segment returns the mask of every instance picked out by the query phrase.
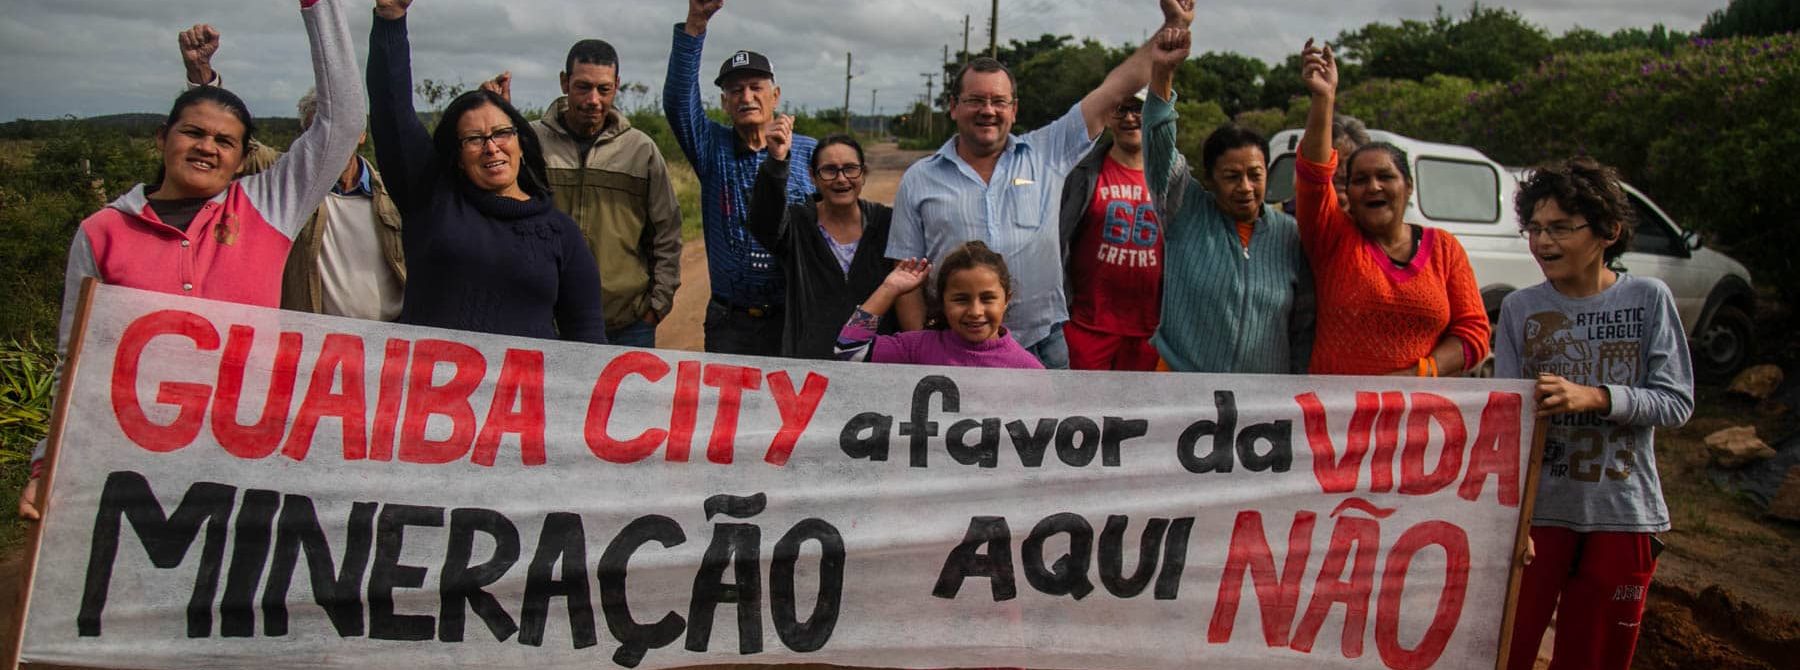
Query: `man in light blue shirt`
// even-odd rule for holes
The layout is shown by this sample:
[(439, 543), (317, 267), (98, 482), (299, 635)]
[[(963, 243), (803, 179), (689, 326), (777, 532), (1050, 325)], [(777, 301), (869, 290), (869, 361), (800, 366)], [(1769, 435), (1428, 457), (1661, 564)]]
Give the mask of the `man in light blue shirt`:
[[(971, 60), (956, 76), (949, 112), (959, 131), (939, 151), (908, 168), (899, 185), (886, 256), (895, 259), (928, 257), (937, 263), (962, 242), (979, 239), (1004, 256), (1015, 283), (1005, 322), (1014, 337), (1051, 369), (1067, 369), (1069, 356), (1060, 325), (1069, 318), (1064, 294), (1058, 221), (1062, 183), (1071, 169), (1091, 148), (1113, 110), (1148, 83), (1154, 37), (1108, 75), (1103, 82), (1056, 121), (1020, 137), (1009, 134), (1018, 108), (1013, 76), (1002, 64), (988, 57)], [(922, 329), (925, 319), (925, 296), (919, 290), (900, 299), (897, 311), (904, 329)], [(1160, 0), (1165, 27), (1186, 30), (1194, 17), (1193, 0)]]

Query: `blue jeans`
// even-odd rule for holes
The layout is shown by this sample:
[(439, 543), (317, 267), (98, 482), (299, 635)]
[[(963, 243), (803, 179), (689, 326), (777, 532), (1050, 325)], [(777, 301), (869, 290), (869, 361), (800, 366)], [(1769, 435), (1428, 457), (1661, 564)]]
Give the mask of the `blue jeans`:
[(1037, 357), (1046, 369), (1069, 369), (1069, 357), (1066, 339), (1063, 332), (1063, 324), (1059, 323), (1052, 326), (1049, 335), (1035, 344), (1025, 347), (1026, 351)]
[(630, 325), (615, 329), (608, 329), (607, 334), (608, 343), (613, 345), (646, 348), (655, 348), (656, 326), (641, 320), (637, 320)]

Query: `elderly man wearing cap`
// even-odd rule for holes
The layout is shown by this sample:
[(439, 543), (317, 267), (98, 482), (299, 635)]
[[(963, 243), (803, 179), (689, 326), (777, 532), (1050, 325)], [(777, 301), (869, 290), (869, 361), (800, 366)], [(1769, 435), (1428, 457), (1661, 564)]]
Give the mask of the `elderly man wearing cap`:
[(1063, 185), (1059, 226), (1070, 320), (1063, 325), (1071, 369), (1154, 371), (1159, 357), (1149, 341), (1159, 322), (1161, 289), (1164, 260), (1161, 226), (1144, 177), (1142, 115), (1146, 91), (1142, 90), (1120, 104), (1104, 122), (1108, 133), (1070, 173)]
[[(771, 356), (779, 355), (782, 343), (784, 287), (781, 272), (774, 259), (745, 228), (758, 169), (767, 156), (765, 131), (775, 120), (781, 93), (767, 58), (752, 51), (737, 51), (724, 61), (714, 82), (722, 91), (722, 107), (732, 119), (731, 128), (707, 119), (701, 100), (698, 74), (708, 20), (723, 7), (723, 0), (690, 0), (687, 21), (674, 27), (673, 45), (663, 92), (664, 111), (676, 137), (702, 184), (701, 209), (712, 293), (705, 320), (705, 347), (708, 352)], [(788, 201), (801, 204), (816, 191), (807, 168), (817, 141), (809, 137), (793, 135), (789, 155)]]
[[(949, 87), (953, 97), (948, 111), (958, 130), (936, 153), (913, 164), (904, 174), (898, 189), (887, 254), (892, 260), (926, 256), (936, 261), (967, 240), (981, 240), (1004, 256), (1015, 280), (1006, 323), (1015, 338), (1049, 368), (1069, 368), (1069, 354), (1062, 327), (1069, 315), (1065, 296), (1059, 219), (1061, 187), (1071, 170), (1093, 147), (1096, 136), (1121, 104), (1149, 82), (1151, 55), (1158, 41), (1154, 36), (1057, 120), (1020, 137), (1010, 134), (1020, 97), (1009, 69), (991, 58), (975, 58), (965, 65)], [(1160, 0), (1165, 30), (1186, 32), (1194, 16), (1194, 0)], [(903, 328), (921, 328), (925, 320), (925, 298), (916, 291), (896, 303)]]

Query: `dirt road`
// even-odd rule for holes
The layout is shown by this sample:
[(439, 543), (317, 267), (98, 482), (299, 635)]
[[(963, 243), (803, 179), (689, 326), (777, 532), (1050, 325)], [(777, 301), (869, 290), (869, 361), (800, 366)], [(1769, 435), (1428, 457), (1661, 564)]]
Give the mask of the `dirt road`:
[[(703, 349), (703, 323), (706, 303), (711, 292), (703, 240), (693, 239), (685, 244), (682, 256), (682, 284), (677, 292), (672, 312), (657, 329), (657, 345), (662, 348), (698, 351)], [(865, 147), (869, 169), (862, 197), (872, 201), (891, 204), (901, 176), (907, 166), (928, 153), (923, 151), (901, 151), (895, 144), (885, 143)]]

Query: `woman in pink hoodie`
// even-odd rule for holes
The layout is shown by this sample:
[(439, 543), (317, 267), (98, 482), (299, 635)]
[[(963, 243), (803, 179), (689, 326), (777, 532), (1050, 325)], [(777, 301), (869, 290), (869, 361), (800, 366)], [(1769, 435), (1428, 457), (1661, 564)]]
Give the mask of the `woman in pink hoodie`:
[[(294, 237), (326, 195), (359, 143), (367, 108), (342, 0), (301, 0), (300, 7), (310, 44), (318, 101), (316, 120), (268, 170), (240, 179), (236, 175), (256, 126), (240, 97), (212, 85), (191, 89), (177, 98), (155, 141), (163, 161), (154, 179), (138, 186), (83, 221), (71, 245), (66, 268), (63, 308), (59, 331), (59, 354), (66, 354), (82, 283), (91, 277), (111, 285), (275, 308), (279, 307), (282, 270)], [(37, 494), (44, 446), (41, 442), (33, 458), (31, 479), (21, 494), (19, 513), (26, 519), (39, 518)]]

